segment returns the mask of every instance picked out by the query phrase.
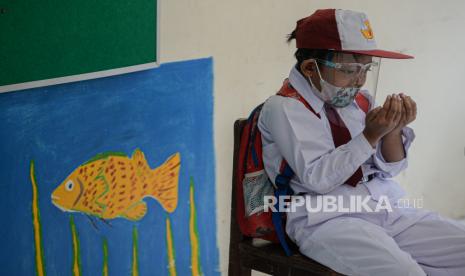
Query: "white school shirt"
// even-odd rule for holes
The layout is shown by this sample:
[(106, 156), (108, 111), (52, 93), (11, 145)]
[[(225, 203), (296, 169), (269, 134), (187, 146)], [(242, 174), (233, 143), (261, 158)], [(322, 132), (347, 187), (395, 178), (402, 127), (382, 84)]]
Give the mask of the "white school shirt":
[[(263, 151), (263, 160), (267, 174), (273, 182), (279, 172), (283, 157), (295, 173), (290, 185), (295, 193), (305, 193), (311, 196), (325, 194), (349, 196), (361, 193), (361, 189), (368, 190), (372, 198), (377, 201), (381, 195), (387, 196), (391, 202), (403, 197), (405, 192), (395, 180), (391, 179), (407, 167), (408, 148), (415, 137), (413, 130), (406, 126), (402, 131), (403, 143), (406, 155), (404, 159), (397, 162), (388, 163), (384, 159), (381, 152), (381, 143), (374, 149), (365, 138), (362, 132), (365, 126), (365, 114), (354, 101), (345, 108), (335, 108), (351, 134), (352, 139), (348, 143), (335, 148), (329, 122), (324, 111), (324, 103), (314, 92), (307, 81), (294, 66), (289, 74), (289, 80), (291, 84), (320, 116), (319, 118), (296, 99), (274, 95), (265, 102), (260, 115), (258, 125), (262, 135)], [(374, 178), (370, 181), (358, 184), (355, 188), (344, 183), (361, 165), (364, 177), (374, 173)], [(312, 213), (312, 224), (317, 223), (329, 218), (328, 214), (319, 216)], [(375, 105), (371, 96), (367, 95), (371, 110)]]

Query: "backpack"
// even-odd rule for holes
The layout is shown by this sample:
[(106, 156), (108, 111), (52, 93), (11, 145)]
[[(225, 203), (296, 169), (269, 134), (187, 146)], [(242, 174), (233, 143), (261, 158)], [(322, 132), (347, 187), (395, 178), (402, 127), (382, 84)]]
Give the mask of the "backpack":
[[(261, 134), (257, 124), (264, 102), (253, 110), (248, 118), (241, 135), (239, 146), (238, 164), (236, 174), (236, 206), (237, 210), (236, 214), (240, 229), (242, 234), (249, 237), (265, 239), (276, 243), (279, 242), (288, 256), (292, 254), (287, 241), (287, 237), (284, 230), (285, 226), (286, 213), (277, 212), (264, 212), (265, 204), (264, 197), (274, 195), (278, 200), (280, 196), (286, 196), (294, 194), (289, 184), (294, 175), (293, 171), (284, 159), (281, 161), (280, 172), (275, 179), (275, 184), (269, 179), (265, 171), (262, 155), (262, 143)], [(311, 112), (320, 119), (320, 114), (315, 112), (305, 99), (292, 87), (288, 79), (285, 79), (284, 83), (277, 95), (285, 97), (293, 98), (301, 102)], [(369, 107), (369, 101), (362, 93), (358, 93), (355, 99), (360, 108), (367, 114)], [(337, 131), (332, 132), (333, 137), (338, 135)], [(274, 206), (278, 210), (279, 199)]]

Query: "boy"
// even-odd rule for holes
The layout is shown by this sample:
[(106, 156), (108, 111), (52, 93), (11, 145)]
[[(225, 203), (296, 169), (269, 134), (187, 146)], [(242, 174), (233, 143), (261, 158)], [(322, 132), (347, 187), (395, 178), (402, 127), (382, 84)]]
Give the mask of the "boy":
[[(405, 194), (398, 183), (391, 179), (407, 167), (408, 149), (414, 138), (413, 130), (406, 126), (416, 118), (416, 104), (408, 95), (389, 95), (383, 105), (370, 110), (365, 114), (359, 100), (354, 100), (361, 94), (372, 108), (375, 102), (368, 93), (359, 90), (367, 80), (368, 73), (377, 63), (373, 61), (378, 57), (403, 59), (413, 57), (377, 49), (369, 22), (365, 14), (352, 11), (328, 9), (317, 11), (310, 16), (299, 20), (289, 39), (296, 39), (297, 50), (296, 54), (297, 64), (291, 71), (281, 90), (293, 91), (302, 97), (309, 106), (291, 97), (273, 96), (268, 99), (262, 109), (258, 125), (262, 134), (264, 164), (267, 174), (273, 181), (279, 173), (284, 159), (295, 174), (290, 184), (295, 194), (305, 195), (310, 202), (316, 202), (321, 195), (334, 196), (348, 203), (353, 196), (370, 197), (365, 203), (374, 210), (379, 201), (386, 197), (391, 204), (392, 210), (380, 210), (372, 212), (366, 210), (325, 212), (324, 209), (310, 212), (306, 205), (298, 205), (293, 201), (295, 212), (287, 213), (286, 232), (303, 254), (343, 274), (350, 275), (427, 275), (465, 275), (465, 227), (457, 222), (443, 217), (434, 212), (412, 208), (403, 208), (395, 202)], [(334, 138), (333, 132), (337, 127), (339, 136)]]

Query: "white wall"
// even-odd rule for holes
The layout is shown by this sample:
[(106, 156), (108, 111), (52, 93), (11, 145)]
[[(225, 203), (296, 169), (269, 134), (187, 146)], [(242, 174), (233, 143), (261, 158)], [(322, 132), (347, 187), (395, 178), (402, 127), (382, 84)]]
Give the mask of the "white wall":
[(233, 123), (235, 119), (247, 116), (251, 109), (276, 91), (293, 64), (294, 44), (285, 44), (285, 35), (293, 30), (296, 20), (309, 15), (317, 8), (341, 8), (363, 11), (368, 14), (379, 47), (400, 51), (417, 56), (413, 61), (382, 61), (377, 100), (382, 102), (387, 94), (402, 91), (412, 96), (418, 103), (418, 118), (413, 124), (417, 137), (410, 151), (410, 168), (397, 178), (412, 198), (422, 196), (426, 208), (436, 210), (445, 215), (458, 218), (465, 215), (465, 123), (465, 90), (462, 86), (465, 75), (465, 37), (460, 26), (465, 26), (465, 0), (436, 1), (431, 0), (349, 1), (321, 0), (317, 1), (291, 0), (160, 0), (160, 59), (162, 63), (210, 56), (214, 57), (215, 91), (215, 133), (217, 202), (218, 240), (220, 251), (220, 271), (227, 273), (230, 210), (233, 138)]
[(410, 152), (410, 168), (397, 178), (412, 197), (423, 197), (425, 206), (448, 216), (456, 217), (465, 216), (465, 123), (465, 90), (462, 85), (465, 78), (465, 37), (460, 26), (465, 26), (465, 1), (402, 1), (327, 1), (237, 0), (233, 1), (205, 0), (166, 0), (161, 2), (160, 60), (165, 62), (210, 56), (214, 56), (215, 84), (215, 131), (218, 238), (222, 273), (227, 272), (230, 207), (230, 198), (234, 119), (248, 115), (251, 109), (276, 91), (293, 64), (294, 44), (288, 46), (285, 42), (285, 37), (295, 26), (296, 20), (310, 14), (316, 9), (333, 7), (363, 11), (368, 14), (379, 46), (391, 50), (401, 51), (417, 57), (411, 61), (383, 61), (381, 69), (377, 100), (382, 102), (387, 94), (402, 91), (412, 96), (418, 103), (418, 118), (412, 125), (418, 136)]

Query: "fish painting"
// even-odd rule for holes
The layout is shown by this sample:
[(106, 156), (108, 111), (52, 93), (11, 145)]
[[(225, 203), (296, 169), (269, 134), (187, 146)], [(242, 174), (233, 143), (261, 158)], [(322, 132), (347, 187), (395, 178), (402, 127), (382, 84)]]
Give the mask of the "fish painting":
[(180, 166), (180, 154), (176, 153), (168, 158), (161, 166), (151, 169), (142, 151), (136, 148), (131, 157), (121, 153), (106, 153), (100, 154), (76, 168), (52, 193), (51, 198), (53, 204), (63, 211), (70, 212), (78, 212), (97, 217), (103, 220), (108, 220), (116, 218), (123, 218), (133, 221), (141, 220), (147, 214), (147, 205), (144, 199), (150, 197), (158, 201), (163, 208), (170, 213), (176, 209), (178, 200), (178, 182)]

